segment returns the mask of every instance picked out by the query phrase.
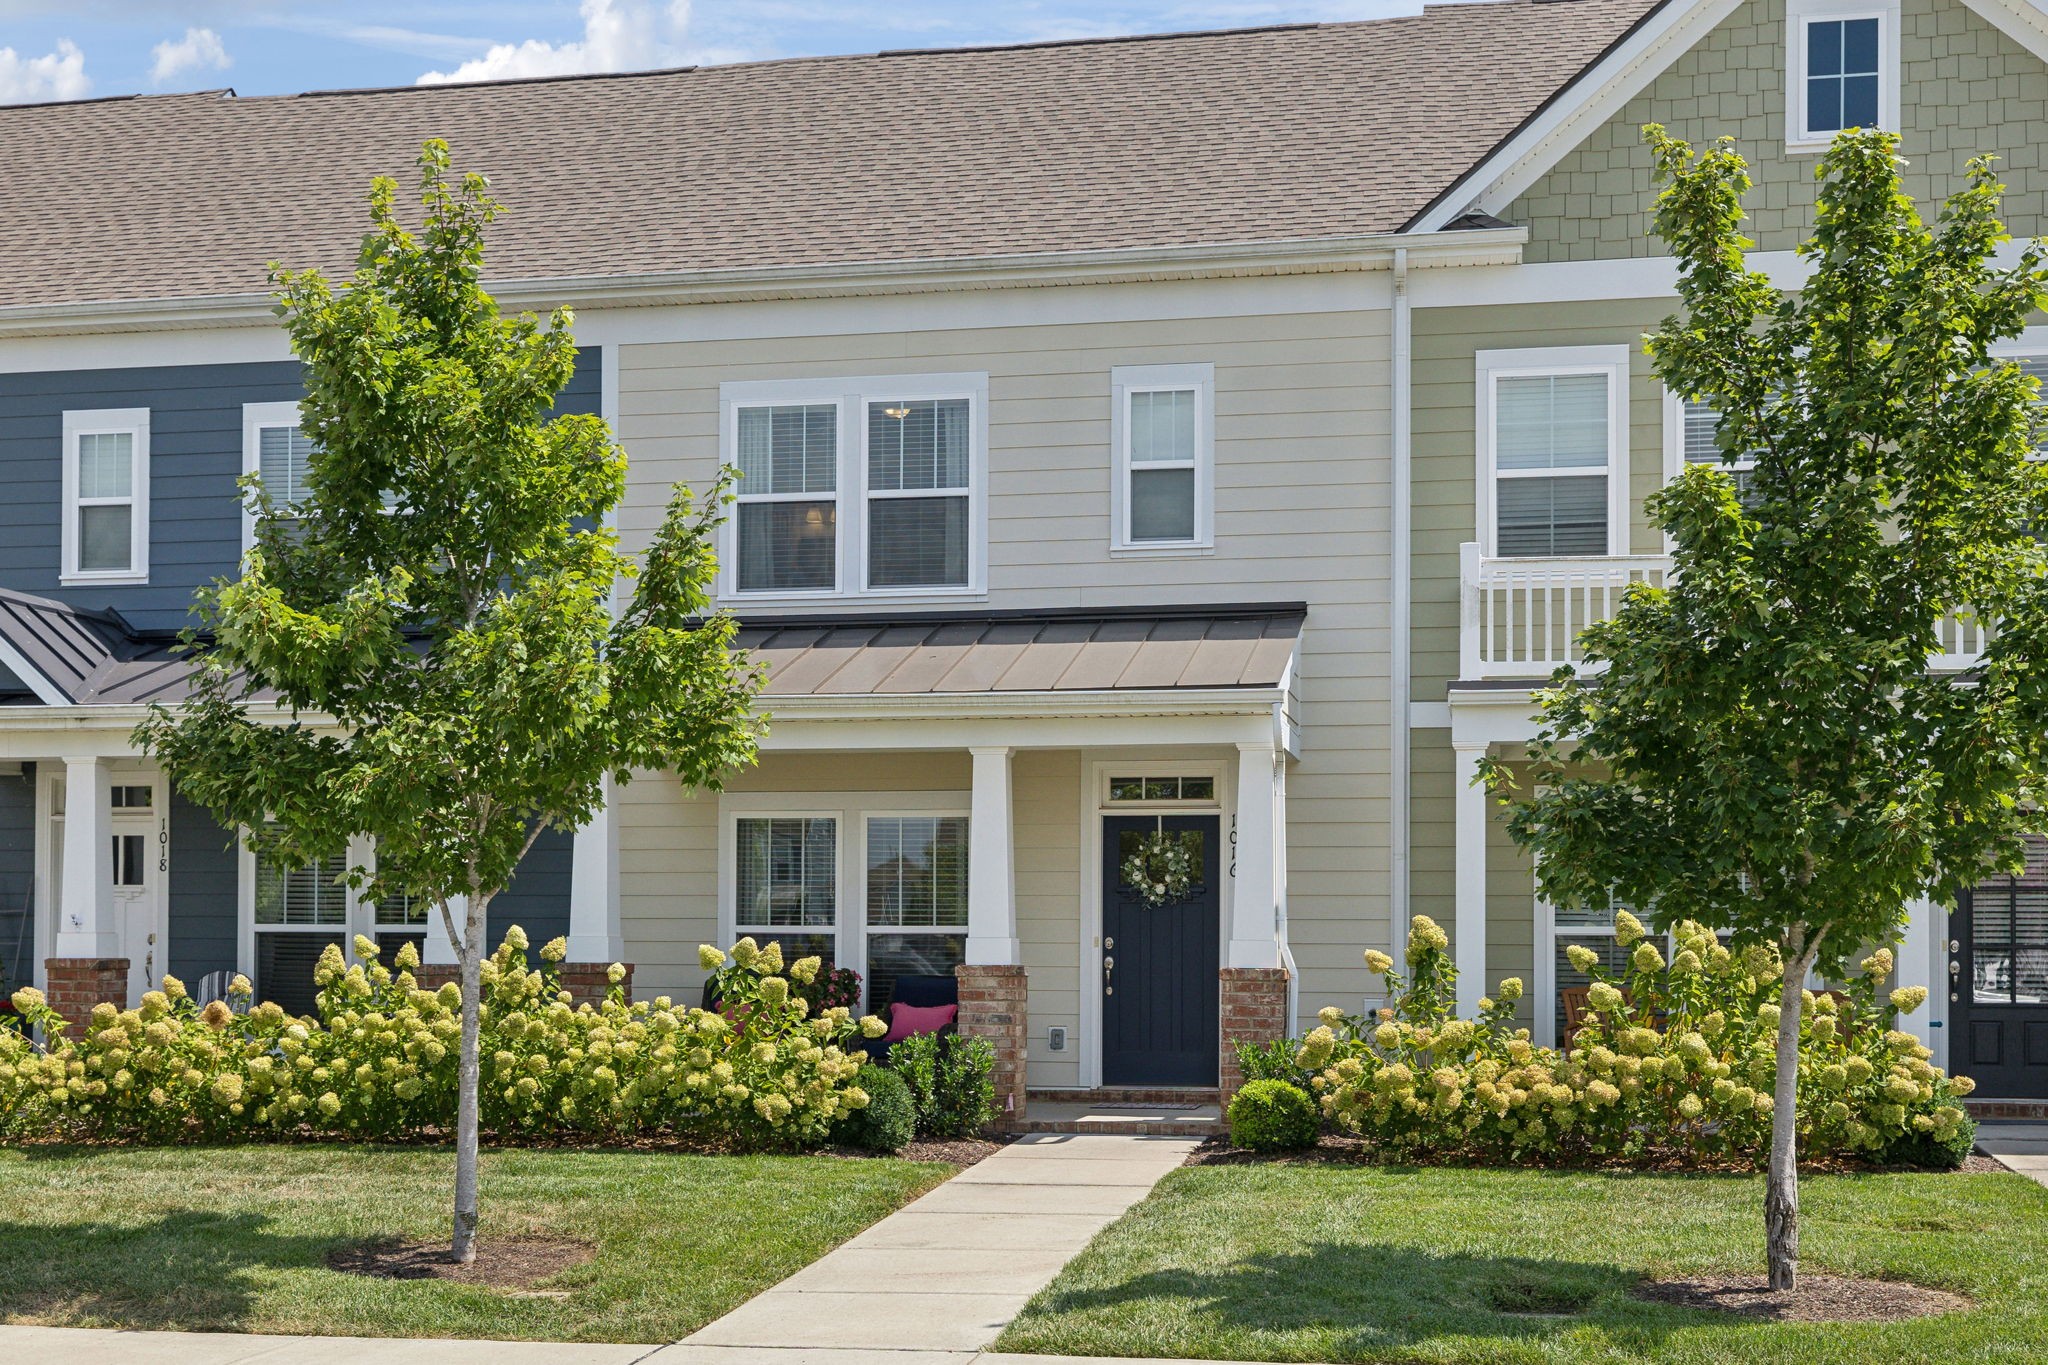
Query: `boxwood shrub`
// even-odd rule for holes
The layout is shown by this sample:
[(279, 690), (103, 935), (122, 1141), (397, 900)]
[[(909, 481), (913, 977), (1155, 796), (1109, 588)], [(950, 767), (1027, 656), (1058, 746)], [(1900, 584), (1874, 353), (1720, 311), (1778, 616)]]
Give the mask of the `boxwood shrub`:
[(1320, 1135), (1321, 1115), (1306, 1091), (1288, 1082), (1274, 1079), (1257, 1079), (1247, 1082), (1232, 1099), (1227, 1116), (1231, 1141), (1236, 1146), (1265, 1151), (1298, 1150), (1313, 1146)]

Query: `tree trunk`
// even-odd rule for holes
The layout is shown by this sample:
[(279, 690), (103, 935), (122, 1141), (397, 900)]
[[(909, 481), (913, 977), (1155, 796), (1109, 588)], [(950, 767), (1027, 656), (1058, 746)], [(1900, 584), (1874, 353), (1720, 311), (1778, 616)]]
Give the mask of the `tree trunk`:
[(463, 941), (458, 950), (461, 993), (461, 1025), (456, 1153), (455, 1199), (452, 1238), (453, 1259), (462, 1265), (474, 1262), (479, 1196), (478, 1148), (479, 1144), (479, 1098), (480, 970), (484, 947), (485, 900), (472, 893), (466, 907)]
[(1789, 1291), (1796, 1289), (1799, 1240), (1797, 1154), (1797, 1099), (1799, 1034), (1805, 976), (1812, 959), (1814, 942), (1806, 942), (1799, 951), (1786, 957), (1782, 978), (1770, 1151), (1765, 1192), (1765, 1212), (1769, 1284), (1772, 1290)]

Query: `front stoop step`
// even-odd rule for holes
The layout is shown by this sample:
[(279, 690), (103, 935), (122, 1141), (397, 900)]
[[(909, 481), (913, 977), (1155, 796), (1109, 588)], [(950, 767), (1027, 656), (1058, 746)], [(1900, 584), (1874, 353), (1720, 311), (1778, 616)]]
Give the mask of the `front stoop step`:
[(1035, 1090), (1028, 1092), (1026, 1117), (1022, 1122), (1007, 1125), (1011, 1132), (1032, 1133), (1204, 1137), (1221, 1135), (1227, 1130), (1220, 1113), (1218, 1090), (1195, 1088), (1149, 1088), (1110, 1087), (1092, 1090)]
[(1972, 1119), (2048, 1121), (2048, 1100), (2010, 1100), (1969, 1098), (1963, 1101), (1965, 1110)]

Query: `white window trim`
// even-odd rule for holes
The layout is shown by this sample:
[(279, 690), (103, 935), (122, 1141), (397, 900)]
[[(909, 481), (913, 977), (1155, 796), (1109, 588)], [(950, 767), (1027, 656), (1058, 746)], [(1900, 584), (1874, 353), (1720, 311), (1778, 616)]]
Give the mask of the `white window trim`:
[[(949, 816), (971, 818), (970, 793), (962, 792), (864, 792), (722, 793), (720, 797), (717, 898), (718, 947), (729, 947), (742, 931), (737, 924), (737, 828), (741, 818), (831, 818), (838, 822), (835, 844), (835, 923), (831, 930), (836, 964), (859, 971), (865, 989), (868, 975), (867, 941), (870, 933), (866, 920), (867, 824), (870, 818)], [(918, 932), (889, 926), (874, 932)], [(803, 932), (794, 928), (775, 932)]]
[[(1114, 367), (1111, 373), (1111, 437), (1114, 469), (1111, 490), (1111, 554), (1113, 558), (1160, 558), (1193, 556), (1214, 553), (1214, 364), (1200, 363)], [(1195, 429), (1193, 538), (1182, 541), (1133, 540), (1129, 533), (1131, 461), (1129, 407), (1134, 393), (1191, 390), (1195, 392)], [(1179, 464), (1149, 462), (1147, 467), (1174, 468)]]
[(1785, 144), (1788, 152), (1805, 153), (1825, 151), (1834, 136), (1834, 130), (1814, 131), (1807, 124), (1807, 36), (1810, 23), (1857, 19), (1879, 20), (1879, 124), (1882, 129), (1895, 132), (1900, 128), (1901, 83), (1899, 45), (1902, 12), (1898, 3), (1874, 3), (1870, 0), (1786, 0), (1786, 49)]
[[(738, 411), (746, 406), (835, 404), (838, 410), (836, 480), (831, 498), (838, 506), (835, 583), (832, 589), (745, 591), (738, 589), (739, 515), (728, 516), (719, 533), (718, 599), (721, 603), (769, 606), (880, 600), (894, 603), (974, 599), (986, 597), (988, 546), (987, 480), (988, 458), (988, 375), (980, 373), (886, 375), (726, 382), (720, 385), (720, 456), (723, 466), (738, 466)], [(968, 583), (953, 587), (872, 588), (867, 585), (866, 403), (879, 400), (934, 401), (965, 398), (970, 404), (969, 519)], [(788, 500), (823, 500), (823, 494), (791, 495)]]
[[(281, 427), (299, 429), (301, 424), (300, 405), (297, 401), (245, 403), (243, 407), (243, 474), (252, 475), (260, 473), (260, 434), (263, 429)], [(241, 510), (242, 532), (242, 548), (245, 553), (254, 546), (256, 518), (245, 502)]]
[[(1608, 484), (1608, 543), (1605, 556), (1628, 554), (1630, 526), (1630, 460), (1629, 389), (1631, 348), (1627, 345), (1481, 350), (1475, 356), (1477, 474), (1475, 538), (1488, 558), (1498, 555), (1494, 491), (1497, 476), (1495, 416), (1497, 381), (1506, 378), (1601, 374), (1608, 376), (1609, 421)], [(1532, 477), (1591, 475), (1593, 470), (1545, 471)]]
[[(149, 458), (150, 409), (144, 408), (65, 411), (63, 415), (61, 563), (59, 581), (65, 584), (147, 584), (149, 577)], [(106, 434), (128, 434), (132, 439), (131, 497), (127, 499), (131, 512), (131, 566), (126, 570), (85, 571), (78, 568), (80, 499), (77, 456), (79, 437)], [(94, 499), (92, 505), (118, 505), (122, 500)]]

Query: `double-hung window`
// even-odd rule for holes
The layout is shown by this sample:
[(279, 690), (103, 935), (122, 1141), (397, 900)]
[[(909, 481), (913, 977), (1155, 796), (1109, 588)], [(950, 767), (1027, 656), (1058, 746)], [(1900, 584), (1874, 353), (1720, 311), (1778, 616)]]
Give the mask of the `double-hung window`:
[(1625, 552), (1627, 440), (1626, 407), (1627, 347), (1587, 347), (1478, 353), (1480, 538), (1487, 554), (1499, 557), (1584, 557)]
[(1213, 547), (1213, 366), (1208, 364), (1116, 367), (1112, 372), (1112, 437), (1115, 459), (1112, 505), (1112, 553), (1165, 554), (1196, 552)]
[[(256, 475), (261, 481), (264, 510), (271, 515), (281, 515), (308, 496), (312, 442), (300, 429), (299, 405), (295, 402), (245, 403), (243, 433), (244, 473)], [(253, 543), (254, 518), (244, 513), (244, 548)]]
[(1730, 460), (1722, 450), (1719, 441), (1721, 414), (1712, 401), (1682, 398), (1671, 393), (1667, 413), (1667, 482), (1690, 464), (1714, 465), (1726, 469), (1734, 480), (1739, 495), (1746, 500), (1755, 466), (1754, 452), (1742, 452)]
[(1896, 129), (1899, 76), (1897, 50), (1899, 7), (1872, 0), (1788, 0), (1787, 142), (1796, 150), (1823, 148), (1836, 133), (1849, 128)]
[(969, 825), (967, 793), (842, 793), (731, 793), (722, 798), (720, 934), (729, 941), (742, 936), (780, 944), (785, 962), (813, 955), (862, 975), (868, 1010), (885, 1011), (899, 976), (950, 975), (965, 959), (969, 893)]
[(329, 945), (347, 947), (352, 894), (343, 879), (348, 869), (348, 857), (338, 854), (305, 866), (291, 866), (262, 851), (253, 854), (253, 979), (259, 998), (273, 1000), (295, 1015), (313, 1013), (317, 991), (312, 975), (323, 950)]
[(729, 598), (754, 599), (968, 594), (981, 591), (985, 574), (986, 377), (980, 374), (731, 383), (721, 389), (727, 461), (738, 469), (737, 506), (726, 532), (723, 593)]
[(149, 471), (150, 414), (148, 408), (65, 412), (63, 420), (63, 516), (60, 578), (67, 582), (146, 582), (148, 577)]

